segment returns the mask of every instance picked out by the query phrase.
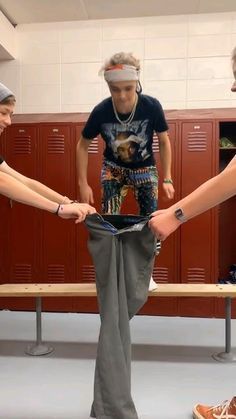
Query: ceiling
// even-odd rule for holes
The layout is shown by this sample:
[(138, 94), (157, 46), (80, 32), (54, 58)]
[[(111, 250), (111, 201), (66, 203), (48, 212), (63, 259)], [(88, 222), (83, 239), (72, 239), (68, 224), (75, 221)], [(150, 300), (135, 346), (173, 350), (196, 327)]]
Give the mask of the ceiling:
[(229, 12), (236, 11), (236, 0), (141, 0), (0, 0), (0, 9), (13, 25), (28, 23), (51, 22), (55, 22), (79, 20), (110, 19), (115, 18), (142, 17), (150, 16), (171, 15), (191, 14), (206, 13)]

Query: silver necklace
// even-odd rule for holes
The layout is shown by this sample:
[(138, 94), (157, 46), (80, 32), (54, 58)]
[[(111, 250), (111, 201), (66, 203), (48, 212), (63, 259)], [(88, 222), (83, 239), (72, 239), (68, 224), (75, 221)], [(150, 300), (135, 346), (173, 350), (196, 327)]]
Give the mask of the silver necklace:
[(121, 120), (118, 114), (112, 97), (112, 103), (113, 109), (115, 116), (118, 121), (122, 126), (127, 127), (132, 121), (134, 117), (137, 105), (138, 99), (138, 97), (137, 96), (132, 110), (129, 116), (126, 120)]

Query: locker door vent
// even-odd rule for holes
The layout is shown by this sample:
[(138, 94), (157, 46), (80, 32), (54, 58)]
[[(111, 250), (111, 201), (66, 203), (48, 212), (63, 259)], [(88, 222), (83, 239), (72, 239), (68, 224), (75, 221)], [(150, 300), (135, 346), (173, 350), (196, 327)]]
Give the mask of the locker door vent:
[(94, 282), (95, 280), (95, 269), (93, 265), (83, 265), (82, 268), (82, 281), (85, 282)]
[(188, 137), (188, 143), (187, 148), (188, 146), (188, 151), (193, 152), (200, 151), (206, 151), (207, 147), (207, 133), (205, 132), (189, 132)]
[(49, 283), (50, 282), (56, 282), (60, 283), (61, 282), (65, 282), (65, 266), (63, 265), (58, 265), (50, 264), (52, 265), (48, 265), (48, 275), (47, 275)]
[(14, 280), (17, 280), (15, 281), (23, 283), (26, 282), (31, 282), (32, 280), (32, 266), (29, 264), (15, 264), (14, 267)]
[(169, 275), (168, 268), (164, 267), (154, 267), (153, 272), (153, 278), (155, 282), (160, 283), (168, 283), (168, 279)]
[(98, 152), (98, 139), (99, 138), (95, 137), (90, 145), (88, 149), (88, 153), (93, 154), (97, 154)]
[(204, 268), (189, 268), (187, 271), (187, 282), (190, 283), (203, 283), (207, 282), (206, 279), (206, 273)]
[(55, 136), (49, 136), (47, 146), (48, 146), (48, 150), (47, 150), (49, 154), (64, 154), (65, 150), (65, 146), (64, 137), (63, 135), (59, 135)]
[(23, 137), (15, 137), (14, 140), (14, 154), (31, 154), (32, 149), (31, 144), (31, 137), (27, 136)]
[(152, 148), (154, 153), (158, 153), (159, 151), (159, 140), (157, 134), (154, 134), (153, 137), (153, 141)]

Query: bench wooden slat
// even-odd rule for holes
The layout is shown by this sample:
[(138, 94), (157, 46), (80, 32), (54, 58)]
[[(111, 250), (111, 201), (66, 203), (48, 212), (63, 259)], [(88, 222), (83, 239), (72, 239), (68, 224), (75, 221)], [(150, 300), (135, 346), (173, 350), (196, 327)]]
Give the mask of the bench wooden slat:
[(4, 284), (0, 285), (0, 297), (39, 297), (74, 296), (97, 296), (95, 283), (90, 284), (72, 283), (54, 284), (49, 284), (43, 283), (41, 284)]
[(228, 284), (181, 284), (158, 284), (158, 288), (149, 294), (150, 296), (163, 297), (167, 296), (169, 297), (173, 296), (178, 297), (227, 297), (236, 298), (236, 285)]
[[(40, 284), (0, 284), (0, 297), (57, 297), (64, 296), (92, 297), (97, 296), (95, 283), (91, 283), (85, 284), (79, 283), (47, 284), (44, 283)], [(158, 284), (157, 289), (149, 293), (149, 297), (227, 297), (236, 298), (236, 285), (226, 284), (181, 284)]]

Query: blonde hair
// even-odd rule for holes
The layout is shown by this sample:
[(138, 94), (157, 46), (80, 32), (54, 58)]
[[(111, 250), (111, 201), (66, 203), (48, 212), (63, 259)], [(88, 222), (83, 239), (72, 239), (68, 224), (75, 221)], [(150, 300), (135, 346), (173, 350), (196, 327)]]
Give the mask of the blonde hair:
[(134, 57), (132, 53), (119, 52), (119, 53), (114, 54), (110, 59), (106, 60), (104, 64), (101, 69), (100, 68), (99, 74), (101, 74), (105, 71), (110, 67), (119, 64), (123, 64), (130, 65), (134, 66), (137, 70), (140, 70), (140, 60)]

